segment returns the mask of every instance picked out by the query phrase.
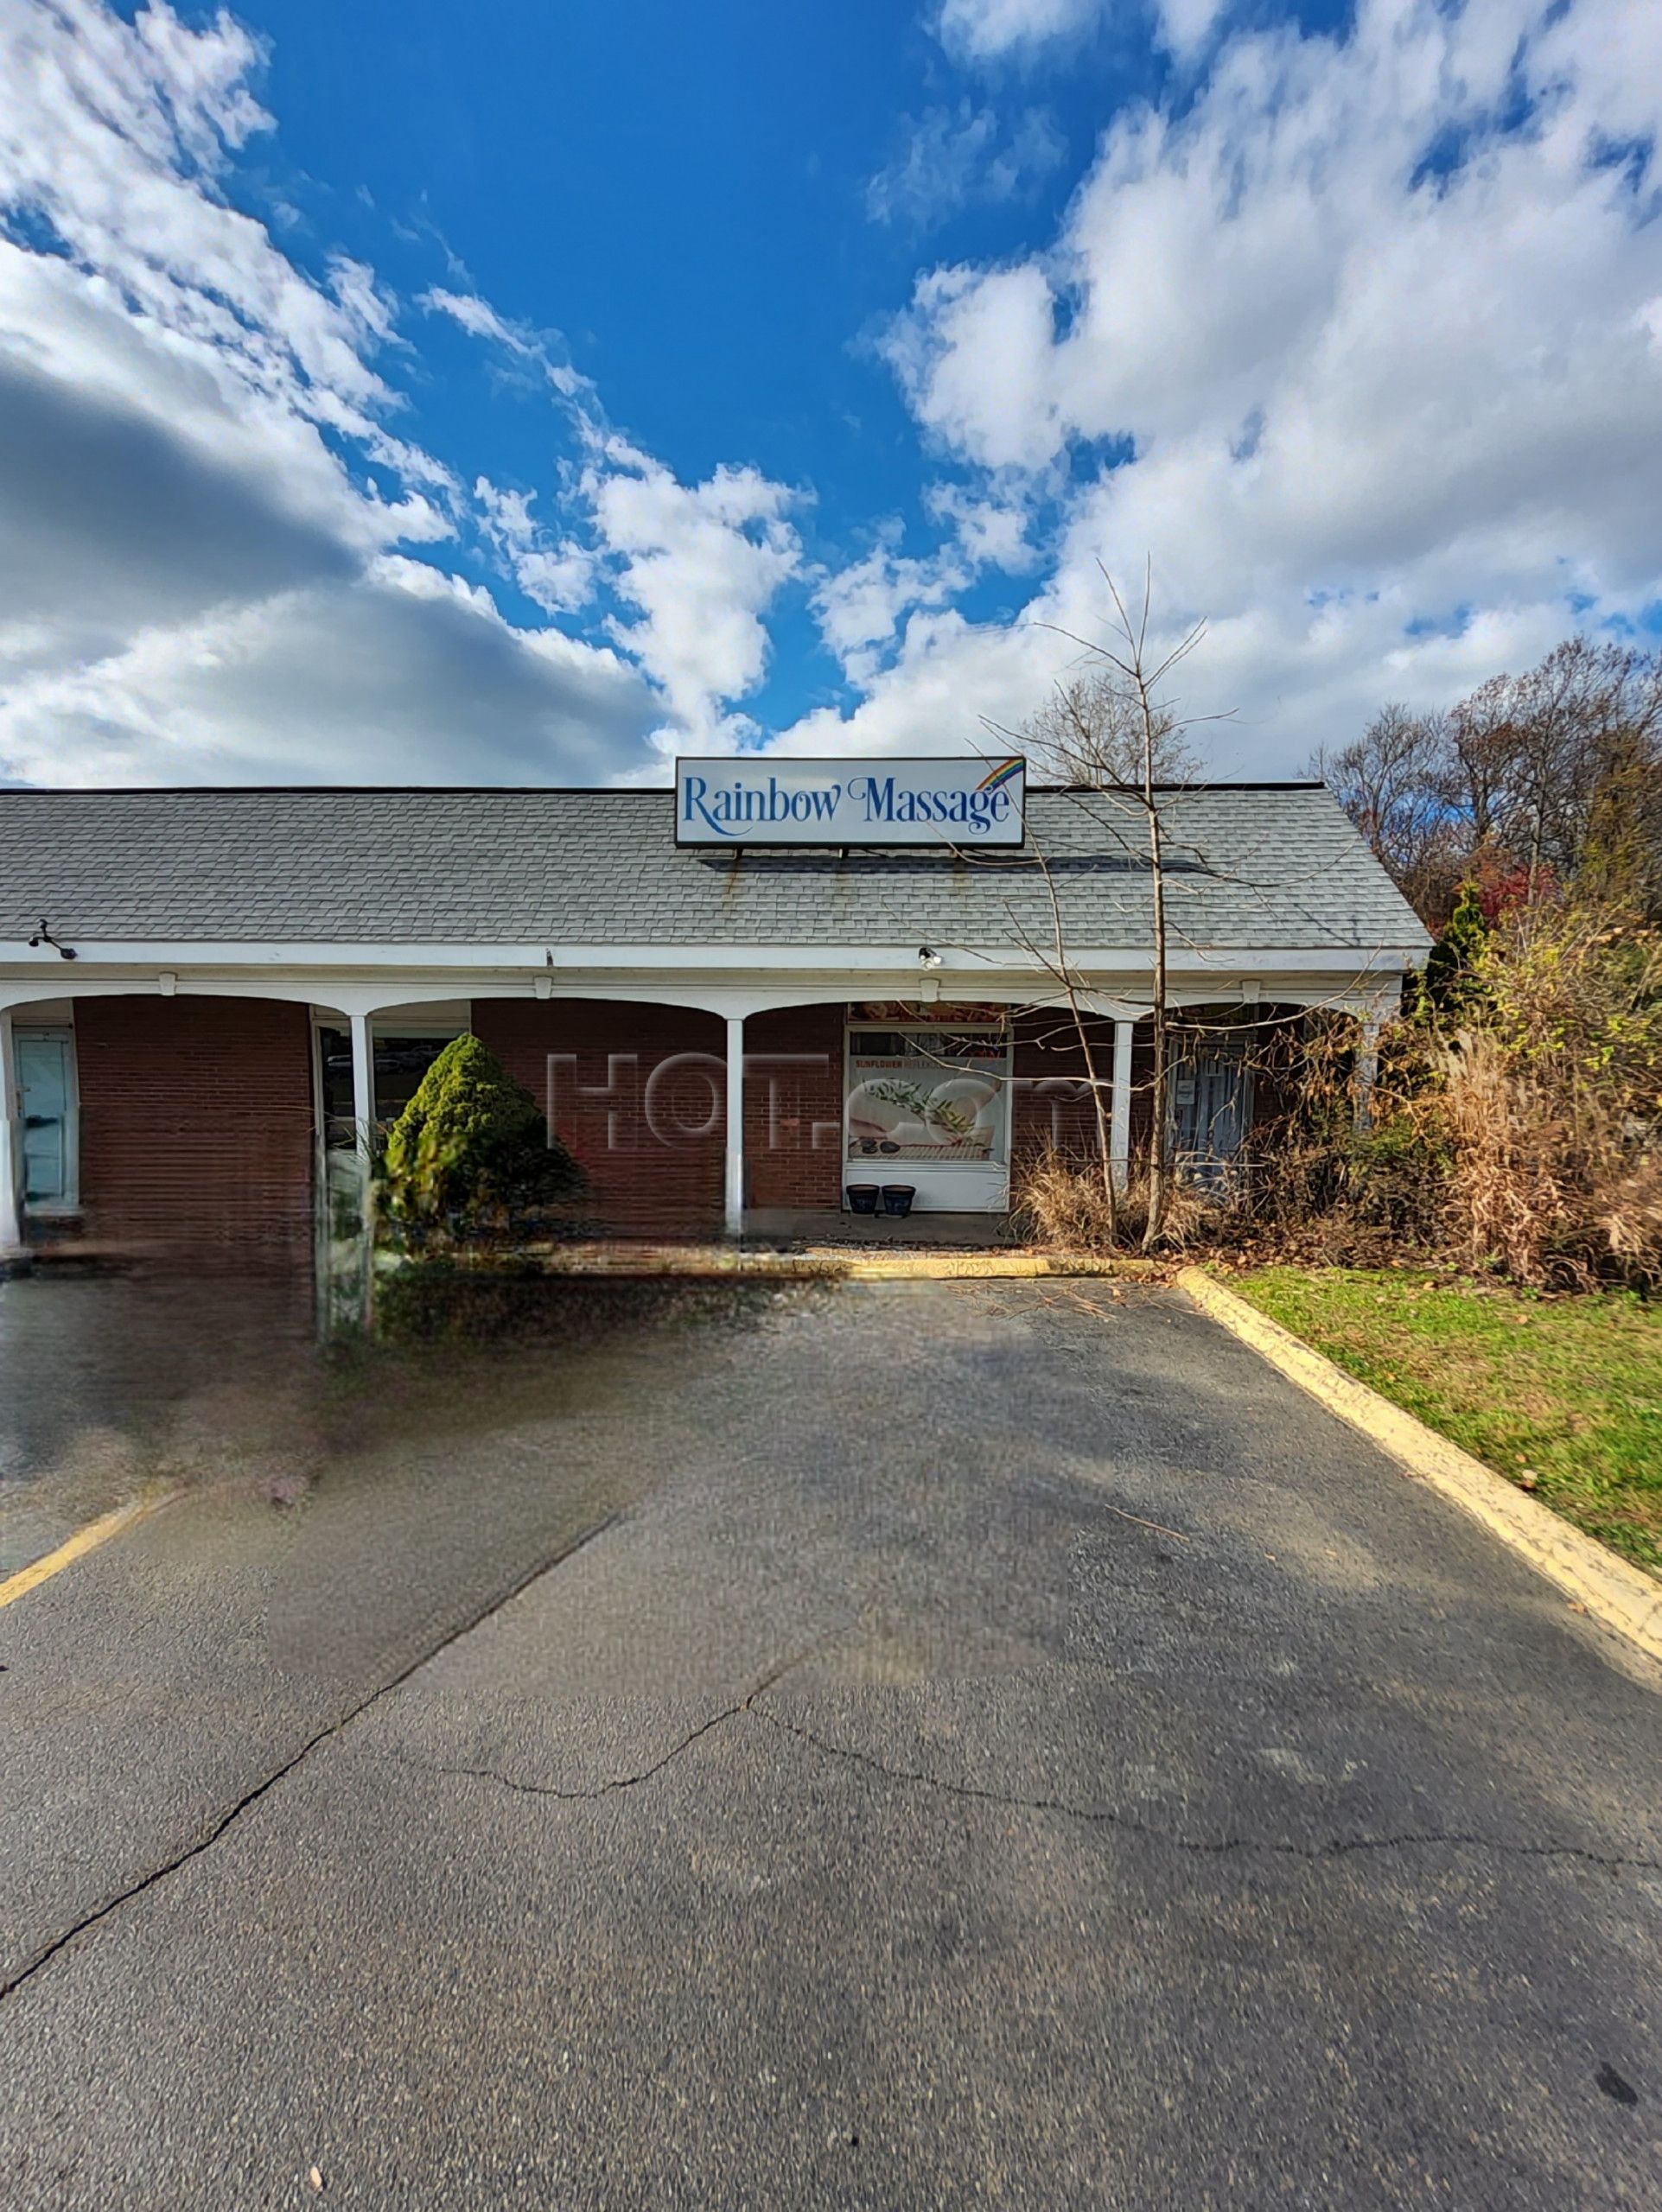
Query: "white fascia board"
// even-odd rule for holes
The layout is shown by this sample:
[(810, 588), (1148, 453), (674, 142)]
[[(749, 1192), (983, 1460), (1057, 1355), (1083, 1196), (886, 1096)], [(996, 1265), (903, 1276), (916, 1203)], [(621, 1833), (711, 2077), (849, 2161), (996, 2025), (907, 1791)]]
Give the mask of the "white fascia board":
[[(829, 976), (909, 973), (916, 963), (913, 946), (476, 944), (96, 941), (81, 939), (73, 968), (48, 947), (33, 950), (19, 941), (0, 942), (0, 969), (32, 977), (43, 969), (68, 981), (89, 969), (285, 969), (366, 974), (394, 969), (421, 974), (446, 969), (639, 974), (734, 973), (753, 976), (811, 971)], [(1366, 948), (1175, 950), (1168, 957), (1168, 972), (1230, 977), (1277, 973), (1368, 975), (1400, 973), (1423, 957), (1423, 946), (1386, 945)], [(1029, 976), (1045, 972), (1028, 959), (1001, 957), (997, 950), (941, 948), (937, 979), (948, 972), (965, 982), (1005, 974)], [(1152, 952), (1144, 947), (1073, 948), (1069, 966), (1091, 975), (1142, 975), (1149, 971)]]

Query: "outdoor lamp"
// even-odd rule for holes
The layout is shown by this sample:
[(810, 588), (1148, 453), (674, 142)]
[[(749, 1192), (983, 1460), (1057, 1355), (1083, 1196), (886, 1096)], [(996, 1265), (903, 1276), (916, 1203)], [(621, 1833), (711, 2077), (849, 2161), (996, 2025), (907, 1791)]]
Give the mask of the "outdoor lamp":
[(41, 917), (35, 931), (27, 941), (30, 949), (36, 949), (45, 944), (58, 951), (62, 959), (73, 961), (79, 957), (73, 949), (61, 944), (52, 935), (46, 918)]

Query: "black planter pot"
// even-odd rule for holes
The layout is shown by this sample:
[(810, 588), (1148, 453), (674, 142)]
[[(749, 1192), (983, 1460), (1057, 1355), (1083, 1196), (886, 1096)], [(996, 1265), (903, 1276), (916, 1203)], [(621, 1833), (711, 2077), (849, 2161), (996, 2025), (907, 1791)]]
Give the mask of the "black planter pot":
[(915, 1186), (901, 1185), (882, 1185), (882, 1197), (884, 1213), (892, 1217), (903, 1217), (909, 1216), (915, 1195)]
[(874, 1215), (878, 1211), (879, 1186), (867, 1184), (851, 1184), (846, 1186), (846, 1196), (850, 1211), (857, 1214)]

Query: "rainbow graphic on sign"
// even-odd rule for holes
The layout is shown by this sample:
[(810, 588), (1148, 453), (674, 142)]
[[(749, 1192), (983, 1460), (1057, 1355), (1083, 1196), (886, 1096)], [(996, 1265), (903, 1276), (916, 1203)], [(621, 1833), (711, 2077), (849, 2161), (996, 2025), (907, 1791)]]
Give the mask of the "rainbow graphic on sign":
[(1023, 772), (1025, 762), (1022, 756), (1012, 756), (992, 768), (976, 788), (981, 791), (989, 791), (999, 788)]

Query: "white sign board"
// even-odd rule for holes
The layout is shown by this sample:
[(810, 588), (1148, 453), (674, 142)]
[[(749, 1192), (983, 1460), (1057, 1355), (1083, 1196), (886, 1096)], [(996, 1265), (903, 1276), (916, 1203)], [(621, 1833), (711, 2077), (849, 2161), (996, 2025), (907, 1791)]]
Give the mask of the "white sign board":
[(676, 841), (678, 845), (799, 847), (958, 845), (967, 847), (1018, 846), (1022, 842), (1025, 762), (1019, 755), (999, 759), (812, 760), (755, 756), (678, 760), (676, 782)]

